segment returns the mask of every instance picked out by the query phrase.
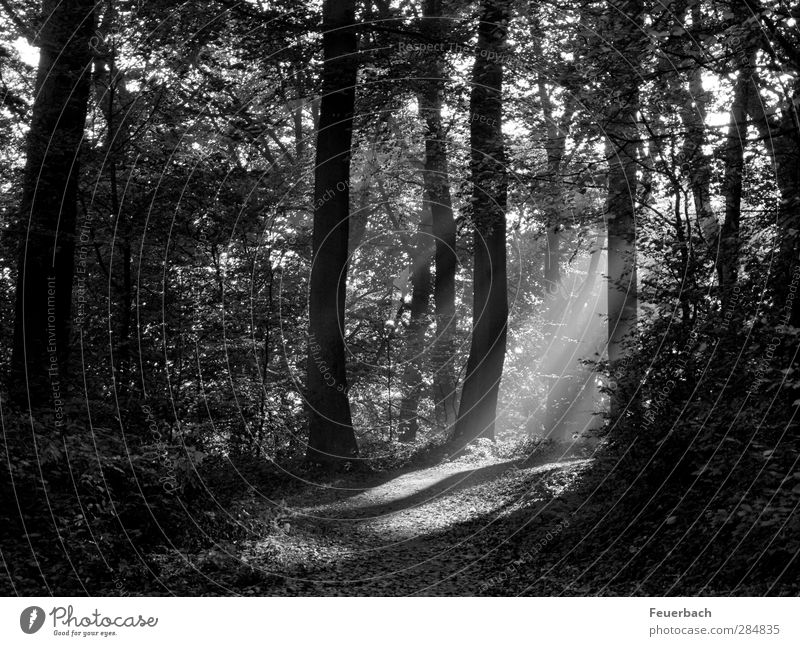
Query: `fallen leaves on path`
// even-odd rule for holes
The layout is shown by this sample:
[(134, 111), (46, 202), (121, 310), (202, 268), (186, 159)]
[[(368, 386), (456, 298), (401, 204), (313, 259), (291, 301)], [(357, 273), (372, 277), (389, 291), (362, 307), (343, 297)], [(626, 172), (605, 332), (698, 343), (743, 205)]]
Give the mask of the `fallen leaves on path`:
[(528, 464), (515, 460), (488, 458), (479, 461), (458, 460), (359, 486), (357, 480), (337, 487), (326, 487), (324, 504), (314, 504), (319, 489), (311, 487), (281, 502), (279, 511), (265, 509), (265, 513), (282, 517), (276, 531), (215, 551), (212, 557), (191, 557), (181, 573), (184, 583), (201, 573), (206, 581), (215, 580), (223, 594), (274, 595), (474, 595), (487, 590), (487, 583), (507, 566), (508, 554), (520, 550), (537, 532), (557, 525), (567, 512), (558, 498), (590, 461), (585, 459), (564, 459)]

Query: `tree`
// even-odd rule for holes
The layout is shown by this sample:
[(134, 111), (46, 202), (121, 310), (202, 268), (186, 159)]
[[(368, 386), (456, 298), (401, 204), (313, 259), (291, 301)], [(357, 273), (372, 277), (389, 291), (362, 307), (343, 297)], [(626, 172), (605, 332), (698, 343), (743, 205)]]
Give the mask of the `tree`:
[[(109, 311), (117, 321), (116, 325), (109, 325), (110, 333), (116, 326), (118, 335), (111, 334), (110, 344), (114, 349), (113, 379), (119, 393), (126, 393), (131, 384), (133, 365), (131, 357), (131, 320), (133, 312), (132, 238), (131, 208), (122, 205), (119, 175), (125, 175), (126, 149), (130, 137), (132, 109), (136, 99), (129, 94), (126, 84), (125, 72), (118, 67), (116, 45), (112, 34), (117, 25), (116, 0), (109, 0), (98, 30), (95, 64), (95, 81), (96, 103), (101, 107), (106, 124), (106, 138), (103, 165), (108, 178), (110, 215), (114, 228), (111, 254), (109, 260), (109, 283), (114, 286), (114, 299), (109, 291), (110, 304)], [(120, 278), (114, 276), (115, 264), (120, 266)]]
[[(559, 123), (554, 112), (550, 89), (548, 88), (545, 75), (540, 73), (537, 79), (538, 94), (546, 133), (547, 185), (544, 191), (546, 203), (545, 210), (546, 243), (547, 247), (544, 259), (544, 279), (548, 292), (555, 293), (558, 289), (561, 278), (560, 264), (561, 248), (562, 208), (562, 193), (559, 176), (566, 148), (566, 143), (569, 125), (573, 110), (572, 101), (568, 98), (563, 117)], [(544, 60), (541, 44), (542, 36), (538, 23), (534, 22), (531, 32), (534, 53), (539, 60)]]
[[(628, 351), (627, 345), (632, 342), (637, 325), (638, 309), (636, 245), (636, 172), (639, 137), (636, 119), (639, 101), (639, 72), (632, 60), (638, 53), (642, 33), (638, 23), (641, 18), (642, 6), (640, 0), (625, 0), (618, 5), (608, 3), (605, 28), (613, 40), (613, 48), (618, 58), (614, 62), (614, 90), (605, 118), (606, 154), (608, 165), (608, 192), (605, 206), (608, 240), (608, 358), (612, 375), (628, 377), (630, 371), (620, 372), (620, 365)], [(622, 403), (615, 392), (611, 398), (611, 415), (615, 416)]]
[[(425, 80), (419, 95), (419, 111), (425, 123), (425, 163), (423, 173), (424, 199), (431, 213), (433, 235), (435, 240), (435, 263), (434, 298), (436, 337), (433, 347), (434, 399), (440, 421), (448, 431), (453, 427), (456, 417), (457, 380), (454, 373), (453, 359), (455, 354), (454, 335), (456, 324), (456, 292), (455, 281), (457, 265), (456, 240), (456, 229), (451, 198), (446, 134), (442, 120), (442, 101), (444, 78), (443, 61), (440, 53), (433, 53), (429, 58), (428, 69), (424, 71)], [(443, 43), (445, 33), (441, 16), (441, 0), (423, 0), (423, 30)]]
[[(553, 335), (554, 341), (560, 337), (568, 302), (560, 292), (561, 280), (561, 248), (563, 223), (563, 193), (560, 177), (562, 162), (565, 154), (568, 131), (573, 111), (572, 101), (568, 98), (562, 119), (558, 121), (554, 112), (551, 94), (544, 75), (540, 74), (537, 80), (537, 87), (546, 136), (546, 185), (540, 190), (545, 199), (545, 211), (546, 247), (544, 258), (543, 278), (546, 290), (545, 299), (545, 320)], [(570, 376), (564, 374), (573, 358), (565, 354), (556, 353), (555, 360), (549, 362), (545, 369), (551, 375), (546, 404), (545, 430), (550, 434), (557, 427), (570, 403), (568, 396)], [(541, 44), (542, 35), (540, 26), (535, 21), (531, 30), (533, 49), (538, 59), (544, 59)]]
[[(679, 100), (679, 111), (686, 133), (683, 149), (683, 158), (689, 172), (689, 184), (692, 194), (697, 219), (706, 242), (712, 248), (716, 248), (719, 226), (711, 204), (710, 189), (711, 169), (708, 157), (704, 151), (706, 145), (705, 122), (710, 94), (705, 91), (702, 79), (702, 67), (696, 63), (689, 72), (688, 91), (682, 90), (676, 93)], [(701, 25), (701, 10), (700, 3), (694, 3), (691, 8), (692, 26), (698, 30)], [(702, 48), (696, 47), (696, 41), (692, 41), (695, 56), (699, 58), (702, 54)]]
[(358, 452), (347, 393), (346, 361), (344, 339), (344, 311), (348, 253), (350, 170), (352, 135), (357, 73), (357, 37), (354, 29), (355, 15), (355, 0), (325, 0), (323, 7), (323, 40), (324, 62), (316, 156), (314, 196), (314, 214), (309, 305), (309, 344), (306, 391), (309, 419), (309, 434), (307, 459), (314, 462), (331, 464), (354, 457)]
[(12, 395), (19, 405), (33, 409), (44, 407), (53, 397), (57, 424), (64, 412), (58, 402), (67, 375), (70, 344), (71, 312), (80, 152), (87, 110), (91, 56), (89, 43), (94, 29), (94, 0), (71, 0), (67, 2), (44, 3), (46, 20), (39, 37), (40, 54), (32, 115), (27, 143), (27, 154), (19, 216), (19, 254), (11, 373)]
[(738, 271), (739, 253), (739, 235), (743, 187), (744, 153), (747, 140), (747, 108), (753, 88), (752, 71), (754, 52), (746, 54), (746, 60), (740, 67), (735, 85), (725, 149), (725, 167), (723, 185), (723, 190), (725, 201), (725, 217), (721, 228), (717, 266), (719, 286), (725, 303), (726, 295), (736, 283)]
[(476, 56), (473, 68), (470, 102), (470, 136), (471, 152), (470, 169), (473, 188), (471, 205), (473, 226), (473, 312), (472, 335), (464, 385), (453, 439), (457, 446), (462, 446), (479, 437), (494, 438), (496, 408), (506, 349), (508, 306), (506, 266), (506, 216), (508, 185), (508, 174), (502, 128), (503, 56), (510, 13), (508, 0), (484, 0), (481, 5)]
[[(779, 198), (776, 217), (779, 233), (777, 258), (775, 264), (775, 273), (772, 283), (777, 307), (780, 312), (788, 300), (792, 302), (789, 321), (792, 326), (800, 328), (800, 298), (789, 299), (790, 289), (798, 262), (798, 253), (800, 225), (800, 116), (797, 109), (800, 104), (800, 82), (796, 79), (800, 68), (800, 42), (795, 29), (789, 27), (788, 20), (775, 21), (767, 16), (762, 16), (762, 28), (765, 32), (764, 47), (773, 64), (781, 66), (795, 75), (795, 81), (776, 94), (780, 97), (776, 110), (767, 110), (765, 100), (759, 88), (761, 80), (754, 71), (751, 77), (753, 88), (748, 95), (747, 111), (758, 133), (758, 139), (766, 148), (771, 158)], [(788, 10), (783, 17), (787, 18), (791, 15)]]

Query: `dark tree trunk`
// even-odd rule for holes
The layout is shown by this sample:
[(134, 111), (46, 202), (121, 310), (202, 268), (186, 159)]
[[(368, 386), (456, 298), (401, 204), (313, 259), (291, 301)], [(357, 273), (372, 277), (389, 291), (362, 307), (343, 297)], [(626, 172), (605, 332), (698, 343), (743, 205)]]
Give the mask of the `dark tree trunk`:
[(318, 128), (315, 175), (313, 249), (310, 289), (309, 318), (310, 330), (306, 393), (309, 416), (309, 439), (306, 458), (313, 462), (331, 464), (350, 459), (358, 454), (347, 393), (346, 361), (344, 341), (344, 312), (348, 250), (350, 167), (353, 119), (357, 73), (357, 38), (354, 29), (346, 27), (355, 21), (355, 0), (325, 0), (323, 8), (324, 48), (323, 87)]
[(299, 73), (295, 75), (295, 92), (298, 97), (294, 102), (294, 106), (292, 110), (292, 115), (295, 144), (295, 158), (297, 162), (301, 162), (305, 154), (306, 143), (303, 125), (303, 110), (305, 103), (303, 96), (305, 75)]
[(11, 373), (12, 397), (21, 407), (42, 408), (54, 399), (57, 423), (63, 413), (57, 400), (64, 392), (70, 345), (71, 310), (80, 150), (87, 110), (91, 56), (89, 46), (94, 26), (94, 2), (90, 0), (71, 0), (57, 3), (45, 2), (47, 21), (42, 31), (40, 56), (31, 124), (28, 138), (19, 227), (20, 242)]
[[(672, 74), (673, 70), (681, 64), (678, 60), (663, 57), (658, 64), (658, 74), (670, 79), (668, 92), (679, 115), (685, 130), (682, 150), (679, 154), (679, 171), (687, 177), (700, 233), (707, 246), (715, 255), (719, 232), (719, 226), (711, 203), (710, 188), (712, 172), (709, 157), (703, 150), (708, 141), (705, 133), (707, 109), (710, 94), (705, 91), (702, 80), (703, 67), (698, 63), (690, 70), (685, 78), (682, 74)], [(702, 8), (699, 3), (691, 6), (691, 22), (694, 28), (700, 29), (702, 24)], [(678, 26), (686, 23), (688, 7), (682, 2), (675, 13), (674, 24)], [(691, 52), (699, 62), (704, 54), (698, 44)], [(663, 159), (662, 146), (655, 140), (651, 140), (659, 150), (659, 157)]]
[(430, 260), (432, 253), (431, 220), (430, 211), (424, 203), (422, 215), (414, 251), (414, 258), (411, 275), (412, 289), (412, 298), (410, 306), (410, 322), (407, 330), (406, 359), (406, 366), (403, 377), (403, 397), (400, 408), (399, 439), (404, 442), (415, 442), (418, 430), (418, 414), (419, 402), (423, 392), (422, 370), (425, 353), (425, 337), (428, 324), (429, 307), (432, 290)]
[[(540, 103), (547, 136), (546, 145), (547, 169), (546, 184), (538, 191), (545, 197), (546, 247), (544, 258), (543, 279), (546, 292), (544, 317), (552, 335), (552, 347), (557, 347), (564, 321), (564, 310), (570, 301), (558, 292), (561, 284), (562, 192), (559, 176), (566, 147), (567, 133), (572, 112), (571, 101), (566, 107), (562, 123), (557, 123), (545, 78), (542, 74), (537, 81)], [(545, 407), (545, 430), (552, 438), (569, 405), (569, 392), (573, 369), (574, 355), (556, 353), (558, 358), (548, 366), (546, 371), (551, 375)], [(537, 23), (531, 33), (535, 56), (543, 61), (543, 55), (540, 43), (543, 36)]]
[[(268, 273), (267, 309), (264, 321), (263, 362), (260, 377), (260, 390), (259, 413), (257, 440), (255, 448), (256, 456), (264, 449), (263, 444), (265, 431), (270, 415), (267, 404), (268, 398), (268, 390), (269, 368), (272, 357), (271, 349), (272, 335), (272, 319), (274, 308), (274, 279), (275, 271), (270, 262)], [(273, 431), (273, 450), (277, 445), (277, 438)]]
[(473, 309), (472, 339), (454, 438), (457, 447), (462, 447), (478, 437), (494, 438), (497, 401), (505, 356), (508, 312), (506, 262), (506, 212), (508, 180), (502, 131), (502, 114), (503, 56), (510, 10), (508, 0), (484, 0), (481, 7), (481, 21), (478, 28), (477, 56), (474, 64), (470, 105), (471, 173), (473, 186), (472, 215), (474, 226)]
[(739, 256), (739, 236), (743, 182), (744, 154), (747, 138), (747, 110), (753, 85), (751, 64), (747, 64), (740, 69), (735, 87), (725, 150), (725, 165), (723, 189), (725, 200), (725, 217), (721, 228), (718, 255), (717, 269), (719, 286), (725, 303), (727, 293), (736, 285)]
[(689, 292), (689, 284), (692, 278), (691, 273), (692, 269), (690, 256), (691, 230), (688, 218), (685, 225), (681, 213), (681, 188), (678, 182), (673, 182), (674, 200), (674, 210), (676, 238), (678, 243), (679, 265), (679, 275), (682, 281), (679, 293), (679, 300), (681, 305), (682, 321), (687, 330), (692, 321), (691, 310), (691, 302)]
[[(638, 312), (635, 213), (637, 179), (636, 174), (637, 161), (636, 156), (639, 138), (636, 116), (639, 102), (639, 78), (637, 70), (624, 61), (617, 61), (622, 69), (616, 77), (617, 84), (616, 100), (612, 101), (606, 122), (608, 169), (608, 192), (606, 206), (608, 241), (608, 355), (612, 379), (623, 385), (631, 379), (630, 370), (622, 364), (629, 351), (629, 344), (634, 341)], [(609, 33), (616, 34), (615, 47), (622, 55), (636, 55), (641, 37), (640, 29), (626, 16), (639, 16), (642, 8), (640, 0), (630, 0), (619, 7), (609, 7)], [(619, 396), (620, 390), (615, 389), (611, 397), (611, 414), (614, 418), (626, 403)]]
[[(435, 272), (434, 297), (436, 328), (436, 339), (433, 346), (434, 396), (438, 419), (448, 432), (454, 427), (457, 410), (457, 382), (454, 368), (456, 316), (456, 292), (455, 279), (457, 266), (456, 239), (456, 228), (451, 199), (446, 136), (442, 121), (442, 100), (444, 77), (442, 58), (437, 54), (430, 56), (430, 64), (426, 74), (427, 79), (419, 95), (420, 112), (424, 119), (426, 128), (424, 180), (424, 199), (431, 213), (433, 234), (435, 241)], [(425, 29), (435, 37), (444, 39), (444, 29), (438, 19), (441, 15), (441, 0), (425, 0), (423, 10)]]
[[(800, 129), (797, 122), (783, 125), (786, 133), (775, 153), (776, 176), (780, 195), (780, 202), (778, 210), (778, 224), (781, 238), (777, 266), (777, 280), (776, 301), (779, 308), (783, 308), (788, 300), (791, 285), (796, 283), (796, 273), (800, 265)], [(800, 327), (800, 297), (795, 297), (792, 301), (789, 324), (794, 327)], [(795, 93), (796, 106), (800, 101), (800, 86)]]
[[(134, 102), (127, 90), (123, 73), (116, 65), (116, 51), (113, 45), (104, 54), (105, 61), (97, 59), (95, 65), (96, 70), (103, 69), (105, 74), (98, 72), (99, 81), (96, 93), (98, 105), (103, 106), (107, 128), (105, 160), (105, 167), (109, 180), (111, 215), (114, 225), (113, 244), (110, 262), (111, 279), (118, 299), (110, 305), (117, 318), (118, 337), (109, 339), (114, 348), (114, 382), (120, 394), (127, 393), (133, 381), (131, 353), (131, 322), (133, 307), (132, 248), (131, 238), (132, 230), (129, 213), (122, 207), (118, 177), (125, 167), (125, 148), (129, 133), (129, 111)], [(113, 0), (108, 2), (108, 7), (99, 30), (104, 39), (108, 39), (115, 26), (116, 14)], [(115, 281), (113, 275), (116, 265), (120, 266), (121, 282)]]
[[(684, 163), (688, 169), (690, 186), (697, 220), (703, 237), (710, 248), (715, 248), (719, 232), (719, 226), (711, 204), (710, 189), (711, 169), (709, 160), (703, 149), (706, 143), (705, 122), (707, 111), (706, 104), (709, 99), (702, 82), (702, 68), (698, 65), (689, 73), (688, 94), (681, 92), (683, 98), (679, 110), (686, 133), (683, 150)], [(701, 25), (701, 6), (697, 4), (692, 6), (692, 24)]]
[[(775, 266), (775, 273), (772, 284), (781, 323), (787, 314), (783, 310), (787, 302), (796, 269), (800, 264), (800, 181), (800, 121), (795, 108), (800, 102), (800, 81), (796, 81), (791, 94), (786, 98), (780, 118), (765, 113), (763, 99), (757, 89), (757, 79), (753, 76), (753, 89), (749, 95), (748, 112), (758, 131), (759, 138), (769, 152), (772, 159), (779, 196), (777, 219), (779, 233), (778, 250)], [(794, 327), (800, 327), (800, 298), (793, 298), (788, 323)]]
[[(538, 92), (547, 135), (546, 153), (547, 157), (547, 184), (543, 191), (546, 205), (546, 249), (544, 263), (544, 281), (548, 292), (556, 292), (561, 281), (560, 269), (562, 214), (562, 193), (559, 178), (559, 174), (566, 147), (567, 131), (572, 112), (572, 105), (567, 105), (562, 124), (557, 124), (544, 75), (537, 79)], [(536, 24), (531, 33), (535, 53), (539, 58), (543, 58), (540, 41), (542, 37)]]

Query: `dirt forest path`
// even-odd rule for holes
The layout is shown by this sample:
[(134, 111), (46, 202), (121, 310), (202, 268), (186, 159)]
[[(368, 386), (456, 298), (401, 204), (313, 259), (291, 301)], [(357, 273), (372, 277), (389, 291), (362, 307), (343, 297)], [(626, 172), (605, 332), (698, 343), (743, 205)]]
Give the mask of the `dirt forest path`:
[[(452, 462), (397, 475), (372, 486), (321, 490), (312, 486), (283, 501), (288, 514), (281, 522), (282, 530), (240, 546), (237, 558), (263, 575), (251, 585), (238, 585), (227, 593), (262, 595), (470, 595), (486, 591), (487, 582), (503, 570), (520, 537), (554, 525), (557, 519), (559, 496), (590, 461), (575, 456), (522, 461), (491, 458)], [(328, 498), (326, 502), (313, 504), (322, 497)]]

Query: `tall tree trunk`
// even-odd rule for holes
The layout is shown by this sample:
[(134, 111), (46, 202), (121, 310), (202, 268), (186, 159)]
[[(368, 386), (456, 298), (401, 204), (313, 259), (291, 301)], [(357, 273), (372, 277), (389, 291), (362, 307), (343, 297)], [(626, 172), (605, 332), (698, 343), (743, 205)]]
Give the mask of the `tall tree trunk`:
[[(433, 346), (434, 398), (438, 418), (446, 431), (450, 431), (455, 423), (457, 411), (457, 382), (454, 369), (456, 316), (456, 292), (455, 279), (458, 260), (456, 250), (456, 228), (451, 199), (446, 134), (442, 123), (443, 86), (444, 82), (443, 61), (437, 52), (429, 57), (429, 67), (425, 74), (427, 78), (419, 95), (419, 107), (426, 128), (424, 176), (424, 199), (431, 213), (433, 234), (435, 241), (435, 267), (434, 300), (436, 328), (436, 339)], [(445, 33), (441, 20), (441, 0), (423, 0), (424, 30), (443, 42)]]
[[(263, 444), (265, 428), (271, 416), (267, 408), (268, 392), (269, 365), (272, 359), (271, 347), (272, 337), (272, 317), (274, 309), (274, 277), (275, 271), (268, 257), (269, 267), (269, 273), (267, 299), (267, 309), (264, 321), (263, 362), (260, 377), (260, 390), (259, 417), (256, 450), (256, 456), (264, 450)], [(273, 430), (273, 449), (277, 448), (277, 439)]]
[[(636, 198), (636, 153), (639, 137), (636, 119), (639, 100), (639, 73), (626, 61), (617, 61), (621, 71), (615, 78), (617, 84), (616, 97), (607, 114), (606, 133), (606, 150), (608, 161), (608, 192), (606, 204), (608, 244), (608, 356), (611, 374), (617, 377), (614, 381), (625, 384), (631, 371), (623, 366), (623, 361), (635, 336), (638, 312), (635, 210)], [(642, 7), (640, 0), (628, 0), (619, 6), (609, 6), (608, 32), (615, 35), (615, 49), (623, 55), (635, 56), (642, 33), (629, 17), (639, 17)], [(619, 396), (619, 390), (611, 395), (611, 415), (616, 416), (625, 403)]]
[[(784, 100), (780, 118), (767, 114), (764, 109), (764, 101), (757, 89), (757, 78), (753, 75), (753, 89), (749, 95), (748, 112), (758, 132), (759, 138), (769, 152), (772, 159), (779, 198), (777, 217), (779, 236), (775, 274), (772, 282), (777, 308), (783, 308), (787, 302), (794, 268), (800, 263), (800, 121), (795, 106), (800, 105), (800, 80), (796, 80), (791, 93)], [(800, 298), (794, 298), (789, 316), (789, 325), (800, 328)], [(786, 315), (781, 311), (781, 318)]]
[[(791, 286), (794, 281), (794, 272), (800, 264), (800, 130), (795, 125), (790, 133), (785, 135), (780, 147), (776, 151), (777, 178), (780, 195), (780, 202), (778, 210), (778, 220), (781, 239), (779, 249), (776, 298), (779, 307), (783, 307), (787, 302)], [(800, 297), (794, 297), (788, 323), (794, 327), (800, 328)], [(800, 92), (796, 92), (794, 99), (800, 103)]]
[(740, 227), (744, 161), (744, 151), (747, 139), (747, 110), (753, 86), (752, 77), (752, 53), (750, 59), (739, 71), (735, 86), (725, 150), (725, 165), (723, 189), (725, 201), (725, 216), (720, 235), (717, 268), (719, 286), (724, 303), (727, 295), (737, 281), (739, 253), (739, 231)]
[(691, 308), (691, 302), (689, 294), (689, 283), (692, 279), (690, 254), (691, 236), (691, 226), (688, 220), (684, 223), (681, 212), (681, 185), (676, 181), (672, 183), (674, 195), (674, 223), (678, 245), (679, 263), (679, 272), (682, 282), (679, 292), (679, 300), (681, 305), (682, 321), (687, 330), (692, 321)]
[[(688, 166), (689, 184), (693, 199), (696, 217), (703, 237), (709, 247), (715, 247), (719, 233), (719, 226), (711, 204), (710, 189), (711, 169), (709, 160), (703, 149), (706, 143), (705, 124), (708, 96), (704, 89), (702, 81), (702, 68), (698, 65), (689, 73), (688, 94), (681, 103), (679, 110), (686, 133), (683, 149), (684, 164)], [(694, 25), (699, 23), (699, 4), (692, 11)]]
[[(21, 407), (40, 408), (64, 392), (61, 386), (67, 377), (70, 344), (71, 310), (80, 150), (87, 110), (91, 56), (89, 46), (94, 27), (94, 2), (90, 0), (71, 0), (54, 3), (44, 2), (47, 21), (42, 31), (40, 56), (31, 124), (27, 144), (27, 156), (20, 213), (20, 237), (13, 348), (11, 366), (12, 397)], [(57, 423), (62, 413), (59, 402), (54, 400)]]
[[(109, 181), (111, 216), (114, 223), (109, 280), (116, 293), (117, 302), (112, 304), (110, 309), (116, 313), (118, 337), (108, 339), (115, 347), (114, 381), (120, 395), (127, 392), (133, 380), (131, 354), (131, 321), (133, 306), (132, 249), (131, 238), (132, 230), (129, 214), (125, 212), (120, 198), (119, 175), (125, 165), (125, 148), (129, 132), (128, 111), (133, 103), (126, 86), (123, 73), (116, 65), (117, 54), (114, 42), (110, 37), (114, 29), (116, 21), (115, 0), (109, 0), (99, 31), (104, 41), (111, 43), (102, 58), (98, 58), (95, 63), (100, 82), (96, 91), (97, 103), (103, 107), (107, 126), (106, 149), (104, 162)], [(112, 280), (116, 262), (121, 266), (121, 283)], [(110, 335), (113, 327), (109, 326)]]
[(358, 452), (347, 393), (346, 361), (344, 341), (344, 311), (348, 252), (350, 168), (353, 120), (357, 74), (357, 36), (352, 26), (355, 20), (355, 0), (325, 0), (323, 7), (323, 47), (325, 59), (323, 70), (323, 92), (320, 107), (315, 173), (313, 245), (309, 311), (310, 330), (306, 396), (309, 412), (308, 460), (331, 465), (356, 456)]
[(406, 366), (403, 377), (403, 397), (400, 408), (399, 440), (405, 442), (415, 442), (418, 430), (418, 414), (419, 402), (423, 391), (422, 370), (425, 351), (425, 336), (428, 325), (429, 306), (432, 290), (430, 259), (432, 254), (431, 219), (430, 210), (427, 204), (423, 203), (422, 215), (414, 251), (414, 256), (411, 274), (412, 296), (410, 307), (410, 322), (407, 330), (406, 359)]
[[(671, 77), (675, 86), (668, 88), (685, 130), (683, 147), (680, 154), (682, 171), (687, 177), (701, 236), (715, 255), (719, 232), (719, 225), (711, 204), (710, 187), (712, 173), (709, 158), (703, 149), (707, 142), (705, 131), (706, 124), (707, 106), (710, 96), (705, 90), (702, 81), (702, 65), (696, 64), (688, 73), (688, 80), (681, 74), (670, 74), (681, 63), (675, 59), (664, 58), (658, 64), (659, 73)], [(700, 3), (693, 3), (690, 9), (692, 28), (698, 31), (702, 25), (702, 8)], [(684, 1), (675, 13), (675, 26), (684, 25), (688, 8)], [(691, 53), (701, 61), (704, 51), (698, 46)]]
[[(562, 193), (559, 178), (559, 174), (566, 147), (567, 131), (572, 113), (572, 102), (568, 99), (562, 123), (557, 123), (544, 75), (540, 75), (537, 81), (538, 92), (547, 135), (546, 153), (547, 159), (547, 186), (543, 192), (546, 202), (546, 242), (547, 246), (544, 263), (544, 279), (548, 292), (556, 292), (561, 279), (560, 268), (561, 218), (561, 199)], [(542, 36), (536, 23), (531, 32), (534, 54), (543, 62), (543, 55), (540, 43)]]
[(473, 312), (472, 337), (458, 417), (455, 427), (454, 442), (459, 449), (477, 437), (494, 438), (497, 401), (505, 356), (508, 312), (506, 258), (506, 212), (508, 180), (502, 130), (502, 98), (503, 70), (502, 57), (504, 53), (510, 9), (508, 0), (484, 0), (482, 4), (470, 103), (471, 173), (473, 186), (472, 215), (474, 225)]
[[(558, 292), (561, 283), (562, 193), (559, 174), (566, 149), (567, 133), (573, 109), (572, 102), (568, 100), (561, 124), (557, 123), (544, 75), (540, 75), (537, 82), (539, 96), (547, 137), (546, 149), (547, 163), (547, 174), (545, 188), (539, 192), (545, 197), (546, 241), (543, 275), (546, 290), (545, 301), (545, 318), (552, 333), (553, 341), (551, 347), (556, 348), (556, 359), (548, 367), (547, 372), (551, 375), (545, 407), (545, 431), (549, 434), (553, 432), (569, 406), (568, 393), (571, 378), (569, 365), (575, 358), (567, 353), (561, 354), (558, 342), (564, 321), (565, 310), (570, 301)], [(539, 60), (544, 61), (541, 45), (542, 34), (538, 24), (534, 24), (531, 35), (534, 53)]]

